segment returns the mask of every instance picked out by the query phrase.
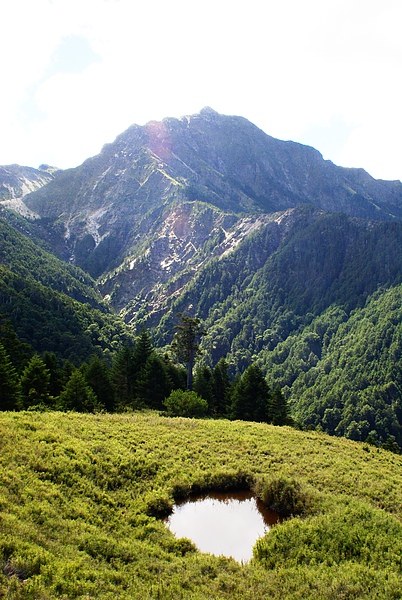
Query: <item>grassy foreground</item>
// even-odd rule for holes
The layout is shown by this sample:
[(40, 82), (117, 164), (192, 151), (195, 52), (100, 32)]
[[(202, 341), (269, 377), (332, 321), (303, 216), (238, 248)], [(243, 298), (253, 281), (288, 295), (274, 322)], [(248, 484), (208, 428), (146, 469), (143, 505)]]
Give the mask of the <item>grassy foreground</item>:
[[(0, 414), (0, 483), (2, 568), (0, 578), (0, 598), (21, 599), (181, 599), (191, 600), (256, 599), (396, 599), (402, 596), (402, 457), (368, 446), (314, 432), (304, 432), (254, 423), (164, 418), (154, 414), (100, 415), (25, 412)], [(189, 540), (176, 538), (156, 516), (168, 510), (175, 499), (194, 491), (240, 487), (263, 487), (262, 481), (285, 477), (297, 481), (306, 500), (304, 515), (286, 520), (257, 542), (251, 563), (243, 566), (231, 559), (199, 553)]]

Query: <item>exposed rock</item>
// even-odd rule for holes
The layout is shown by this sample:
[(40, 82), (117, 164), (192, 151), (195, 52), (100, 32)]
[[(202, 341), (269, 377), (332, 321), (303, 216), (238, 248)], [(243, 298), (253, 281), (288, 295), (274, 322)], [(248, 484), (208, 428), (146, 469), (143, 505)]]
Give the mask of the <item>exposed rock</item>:
[(23, 199), (26, 195), (40, 188), (50, 182), (54, 177), (50, 167), (46, 165), (46, 168), (38, 170), (30, 167), (26, 167), (15, 165), (0, 166), (0, 203), (5, 208), (9, 208), (28, 218), (38, 218), (37, 214), (26, 206)]
[(62, 172), (50, 183), (25, 197), (28, 208), (45, 219), (48, 227), (64, 228), (64, 248), (54, 247), (56, 251), (100, 279), (102, 290), (112, 306), (123, 312), (128, 320), (145, 311), (162, 312), (207, 260), (227, 253), (275, 214), (300, 205), (309, 204), (328, 211), (343, 212), (352, 216), (384, 221), (402, 219), (402, 182), (376, 181), (362, 169), (344, 169), (324, 160), (319, 152), (309, 146), (273, 139), (244, 118), (221, 115), (206, 107), (198, 114), (177, 119), (167, 118), (160, 122), (152, 121), (144, 126), (133, 125), (112, 143), (105, 145), (100, 154), (87, 160), (79, 167)]

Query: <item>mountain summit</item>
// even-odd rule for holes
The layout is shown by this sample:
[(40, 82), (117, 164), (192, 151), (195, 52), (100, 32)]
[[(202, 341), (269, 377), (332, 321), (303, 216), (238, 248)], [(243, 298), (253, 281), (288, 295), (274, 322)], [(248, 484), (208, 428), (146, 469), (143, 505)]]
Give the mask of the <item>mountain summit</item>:
[(48, 238), (53, 239), (57, 230), (59, 242), (54, 250), (60, 257), (81, 267), (99, 280), (104, 295), (115, 309), (122, 312), (128, 320), (135, 319), (146, 310), (155, 315), (160, 315), (207, 260), (214, 256), (224, 256), (254, 231), (290, 210), (281, 226), (283, 232), (294, 217), (292, 211), (303, 205), (375, 221), (400, 221), (402, 217), (402, 182), (377, 181), (362, 169), (345, 169), (325, 160), (317, 150), (297, 143), (274, 139), (242, 117), (221, 115), (207, 106), (199, 114), (150, 122), (143, 126), (133, 125), (110, 144), (105, 145), (100, 154), (87, 160), (79, 167), (62, 172), (45, 186), (24, 198), (27, 206), (38, 215), (51, 231)]
[(64, 255), (97, 276), (120, 264), (121, 259), (165, 220), (166, 212), (179, 203), (199, 201), (234, 215), (263, 214), (281, 211), (303, 204), (311, 204), (322, 209), (377, 220), (402, 220), (402, 182), (377, 181), (361, 169), (344, 169), (324, 160), (318, 150), (296, 143), (272, 138), (242, 117), (221, 115), (210, 108), (204, 108), (199, 114), (150, 122), (144, 126), (134, 125), (103, 148), (100, 154), (87, 160), (79, 167), (65, 171), (43, 188), (25, 198), (27, 206), (39, 215), (57, 223), (63, 230), (65, 240)]

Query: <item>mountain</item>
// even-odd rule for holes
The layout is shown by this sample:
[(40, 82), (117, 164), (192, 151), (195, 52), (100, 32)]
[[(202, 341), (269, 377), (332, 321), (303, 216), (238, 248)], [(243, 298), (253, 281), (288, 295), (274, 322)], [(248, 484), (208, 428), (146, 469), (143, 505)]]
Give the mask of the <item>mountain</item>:
[[(200, 317), (208, 332), (202, 342), (205, 363), (212, 366), (224, 355), (233, 374), (241, 373), (252, 361), (260, 365), (272, 383), (281, 385), (301, 425), (322, 426), (326, 431), (364, 440), (369, 434), (384, 440), (393, 435), (402, 444), (399, 408), (402, 386), (398, 358), (401, 354), (400, 316), (395, 305), (402, 283), (402, 182), (376, 180), (361, 169), (345, 169), (325, 160), (314, 148), (272, 138), (242, 117), (223, 116), (208, 107), (196, 115), (133, 126), (77, 168), (60, 172), (43, 186), (22, 198), (29, 220), (3, 210), (4, 220), (22, 236), (69, 267), (62, 277), (77, 276), (84, 287), (64, 286), (87, 296), (85, 302), (101, 302), (103, 311), (116, 312), (135, 332), (147, 326), (157, 346), (166, 347), (171, 341), (178, 312)], [(24, 267), (35, 281), (56, 291), (55, 282), (47, 282), (39, 263), (17, 255), (13, 263), (5, 262), (14, 275), (23, 276)], [(368, 352), (358, 351), (364, 376), (357, 377), (359, 366), (353, 350), (364, 346), (367, 319), (373, 323)], [(360, 414), (368, 414), (365, 405), (370, 405), (370, 418), (361, 419)], [(368, 422), (360, 430), (352, 422)], [(386, 330), (386, 344), (377, 341)], [(346, 363), (342, 355), (342, 347), (349, 354)], [(14, 245), (24, 246), (21, 236)], [(377, 398), (375, 407), (370, 395)]]
[[(74, 263), (99, 279), (102, 290), (116, 310), (124, 310), (129, 320), (144, 303), (159, 311), (162, 298), (176, 294), (211, 255), (224, 254), (235, 247), (254, 230), (271, 218), (267, 215), (306, 204), (325, 210), (342, 212), (349, 215), (379, 221), (400, 221), (402, 217), (402, 182), (376, 181), (361, 169), (343, 169), (324, 159), (315, 149), (298, 144), (274, 139), (243, 118), (220, 115), (211, 109), (203, 109), (199, 115), (148, 123), (145, 127), (133, 126), (104, 148), (99, 155), (86, 161), (78, 168), (65, 171), (42, 189), (24, 198), (28, 207), (48, 222), (48, 226), (61, 228), (65, 245), (55, 249), (59, 256)], [(160, 287), (168, 283), (171, 287), (161, 293)], [(133, 301), (133, 309), (125, 309)]]
[(34, 218), (35, 214), (26, 207), (22, 200), (26, 195), (40, 188), (50, 182), (54, 177), (58, 170), (47, 165), (43, 165), (38, 169), (13, 164), (13, 165), (0, 166), (0, 206), (10, 208), (30, 218)]
[(267, 135), (244, 118), (220, 115), (211, 109), (204, 109), (198, 115), (149, 123), (142, 127), (134, 125), (103, 149), (101, 153), (76, 169), (66, 171), (42, 191), (28, 198), (27, 205), (44, 217), (61, 218), (68, 226), (70, 248), (84, 233), (91, 235), (96, 245), (113, 232), (110, 215), (117, 212), (123, 214), (135, 213), (140, 219), (151, 211), (156, 212), (172, 200), (203, 201), (223, 210), (237, 213), (273, 212), (306, 203), (311, 203), (325, 210), (341, 211), (354, 216), (385, 220), (402, 219), (402, 182), (376, 181), (361, 169), (344, 169), (324, 160), (318, 151), (300, 144), (277, 140)]
[(45, 185), (54, 178), (54, 175), (58, 170), (43, 164), (38, 170), (31, 167), (26, 167), (13, 164), (14, 165), (0, 166), (0, 201), (12, 200), (22, 198), (27, 194), (32, 192), (40, 188)]

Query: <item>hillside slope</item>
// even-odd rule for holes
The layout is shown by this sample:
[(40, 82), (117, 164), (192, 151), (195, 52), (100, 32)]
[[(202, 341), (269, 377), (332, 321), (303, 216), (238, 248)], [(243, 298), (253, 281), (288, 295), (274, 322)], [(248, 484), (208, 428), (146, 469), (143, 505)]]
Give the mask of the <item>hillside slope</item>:
[[(402, 457), (346, 440), (338, 440), (321, 434), (252, 423), (161, 418), (154, 415), (91, 415), (32, 413), (0, 413), (1, 454), (0, 459), (2, 518), (0, 591), (3, 596), (19, 598), (86, 598), (131, 600), (185, 598), (200, 600), (211, 597), (219, 599), (330, 600), (337, 598), (380, 600), (397, 599), (402, 585), (400, 556), (402, 552), (401, 498), (402, 490)], [(232, 559), (199, 553), (189, 539), (176, 539), (159, 517), (171, 509), (173, 501), (194, 492), (251, 488), (292, 481), (293, 498), (298, 497), (302, 515), (276, 525), (256, 544), (251, 564), (239, 564)]]
[(39, 169), (14, 164), (8, 165), (0, 166), (0, 202), (22, 199), (28, 194), (42, 187), (54, 179), (54, 173), (56, 170), (44, 165)]
[(62, 292), (76, 300), (89, 303), (94, 307), (105, 311), (107, 310), (104, 304), (100, 293), (95, 282), (89, 275), (79, 268), (60, 260), (33, 241), (30, 226), (26, 229), (25, 234), (18, 230), (17, 226), (24, 227), (22, 220), (13, 220), (9, 224), (0, 211), (0, 264), (27, 280), (35, 281), (55, 291)]

